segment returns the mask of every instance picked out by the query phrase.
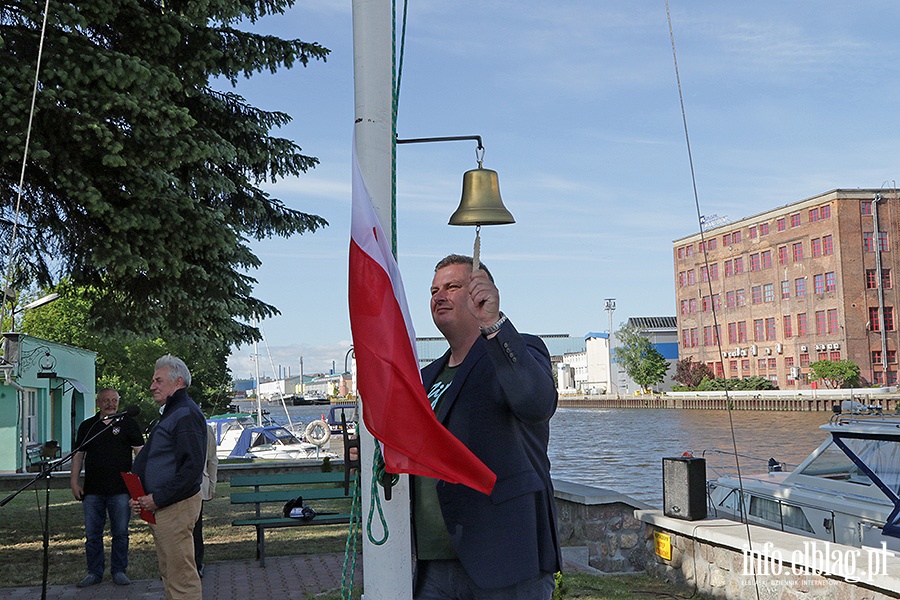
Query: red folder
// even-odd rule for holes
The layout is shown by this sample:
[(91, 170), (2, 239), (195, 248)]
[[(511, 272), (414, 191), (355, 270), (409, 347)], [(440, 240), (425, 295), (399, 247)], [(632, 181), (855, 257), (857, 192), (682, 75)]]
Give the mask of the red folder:
[[(129, 472), (121, 472), (121, 473), (132, 499), (136, 500), (140, 497), (146, 495), (141, 482), (138, 476)], [(150, 511), (142, 508), (140, 517), (149, 523), (155, 524), (156, 523), (154, 514)]]

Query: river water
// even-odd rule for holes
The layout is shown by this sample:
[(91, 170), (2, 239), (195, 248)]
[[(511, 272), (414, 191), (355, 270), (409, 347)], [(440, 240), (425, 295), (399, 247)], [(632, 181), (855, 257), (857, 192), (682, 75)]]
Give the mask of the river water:
[[(551, 421), (550, 455), (553, 478), (614, 490), (658, 508), (662, 508), (662, 457), (679, 457), (687, 450), (698, 456), (709, 450), (733, 451), (728, 410), (709, 410), (559, 408)], [(764, 470), (769, 456), (795, 467), (825, 439), (826, 435), (818, 428), (832, 416), (827, 412), (731, 411), (738, 453), (763, 459), (758, 464), (743, 458), (740, 466), (745, 473)], [(328, 406), (289, 406), (288, 410), (292, 420), (306, 423), (328, 412)], [(274, 404), (264, 406), (278, 423), (285, 421), (282, 408)], [(713, 475), (713, 467), (724, 459), (708, 456), (708, 477)]]

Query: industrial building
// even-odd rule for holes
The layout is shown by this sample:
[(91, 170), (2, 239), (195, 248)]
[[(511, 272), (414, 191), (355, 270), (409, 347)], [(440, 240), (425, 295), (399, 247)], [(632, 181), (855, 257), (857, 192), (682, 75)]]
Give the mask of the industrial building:
[(897, 273), (900, 200), (894, 190), (838, 189), (727, 224), (707, 224), (699, 233), (673, 241), (679, 356), (706, 363), (719, 378), (767, 377), (783, 389), (811, 389), (816, 383), (809, 381), (810, 363), (847, 359), (860, 366), (862, 385), (896, 385), (898, 337), (893, 309), (899, 300), (891, 276)]

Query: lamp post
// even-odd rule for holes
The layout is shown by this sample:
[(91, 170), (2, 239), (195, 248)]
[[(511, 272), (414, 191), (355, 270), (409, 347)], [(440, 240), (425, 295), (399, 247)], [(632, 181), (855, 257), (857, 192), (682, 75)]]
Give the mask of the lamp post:
[(608, 371), (610, 388), (616, 388), (616, 396), (618, 396), (618, 387), (614, 380), (612, 367), (613, 363), (613, 348), (612, 343), (613, 339), (612, 322), (612, 315), (616, 308), (616, 298), (605, 298), (605, 309), (608, 314), (608, 321), (609, 325), (608, 334)]

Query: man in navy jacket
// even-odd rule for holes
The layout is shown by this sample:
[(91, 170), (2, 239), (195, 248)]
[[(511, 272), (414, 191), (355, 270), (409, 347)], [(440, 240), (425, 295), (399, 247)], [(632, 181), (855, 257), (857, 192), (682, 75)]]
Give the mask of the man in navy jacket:
[(549, 600), (554, 588), (553, 574), (562, 568), (548, 455), (549, 421), (558, 403), (547, 349), (538, 337), (520, 334), (499, 308), (499, 293), (489, 272), (483, 267), (473, 272), (471, 258), (452, 254), (437, 264), (431, 290), (431, 311), (434, 322), (450, 343), (450, 351), (422, 371), (424, 385), (439, 420), (498, 476), (490, 497), (463, 485), (419, 477), (414, 478), (413, 503), (417, 561), (415, 597), (419, 600), (474, 598), (480, 600)]
[(165, 586), (166, 599), (202, 600), (202, 588), (194, 557), (193, 529), (200, 514), (202, 503), (200, 488), (206, 456), (207, 428), (205, 418), (197, 405), (185, 391), (191, 381), (190, 371), (182, 360), (169, 354), (158, 359), (150, 388), (155, 400), (162, 408), (160, 420), (150, 433), (146, 443), (133, 463), (133, 472), (140, 477), (146, 494), (130, 502), (133, 512), (139, 515), (142, 509), (154, 512), (155, 524), (150, 526), (155, 540), (159, 569)]

